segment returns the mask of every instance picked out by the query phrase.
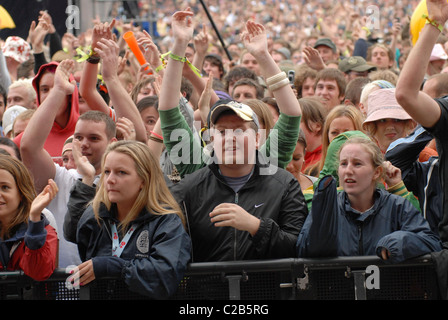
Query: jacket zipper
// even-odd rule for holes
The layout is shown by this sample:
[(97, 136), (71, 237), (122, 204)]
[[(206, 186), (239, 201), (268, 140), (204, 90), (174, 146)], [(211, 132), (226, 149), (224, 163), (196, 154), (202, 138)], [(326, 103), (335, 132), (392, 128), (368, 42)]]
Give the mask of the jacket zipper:
[(362, 239), (362, 225), (360, 224), (358, 224), (358, 251), (360, 256), (363, 256), (364, 254)]
[[(234, 229), (234, 259), (236, 262), (237, 258), (237, 230), (236, 228), (232, 228)], [(238, 193), (235, 193), (235, 198), (234, 203), (238, 205), (239, 195)]]

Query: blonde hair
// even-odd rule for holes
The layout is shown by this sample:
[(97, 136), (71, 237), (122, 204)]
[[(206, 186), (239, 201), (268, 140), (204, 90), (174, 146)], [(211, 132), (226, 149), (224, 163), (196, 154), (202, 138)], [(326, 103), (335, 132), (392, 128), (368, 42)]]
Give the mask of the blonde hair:
[(266, 130), (266, 138), (265, 136), (266, 140), (268, 136), (270, 131), (274, 126), (274, 122), (272, 114), (267, 104), (264, 102), (260, 100), (256, 99), (249, 99), (244, 101), (244, 104), (248, 105), (255, 113), (257, 116), (261, 127), (262, 125), (265, 130)]
[(338, 152), (338, 162), (340, 159), (340, 154), (344, 147), (350, 144), (358, 144), (362, 146), (366, 152), (370, 155), (373, 167), (375, 169), (379, 167), (381, 168), (381, 173), (376, 182), (381, 182), (384, 176), (385, 171), (384, 166), (384, 157), (380, 149), (376, 143), (369, 139), (361, 137), (352, 137), (343, 143)]
[[(124, 154), (130, 157), (134, 161), (137, 174), (143, 181), (143, 186), (132, 207), (126, 217), (121, 223), (122, 231), (126, 231), (131, 222), (136, 219), (142, 210), (145, 209), (152, 214), (158, 215), (171, 214), (177, 214), (181, 219), (185, 228), (185, 219), (179, 206), (169, 190), (160, 167), (159, 162), (145, 144), (141, 142), (121, 140), (110, 144), (102, 158), (102, 172), (104, 169), (104, 164), (107, 157), (111, 152), (116, 152)], [(100, 221), (99, 212), (100, 204), (103, 203), (109, 211), (112, 204), (108, 197), (104, 179), (105, 179), (104, 171), (102, 173), (97, 192), (92, 202), (93, 210), (98, 223)]]
[(360, 111), (355, 107), (351, 105), (338, 105), (331, 110), (328, 114), (325, 120), (322, 132), (322, 154), (320, 160), (315, 164), (309, 168), (309, 173), (312, 174), (316, 172), (317, 176), (324, 166), (329, 144), (330, 144), (329, 137), (329, 129), (331, 124), (334, 120), (338, 118), (345, 117), (349, 118), (352, 122), (354, 126), (354, 130), (363, 131), (362, 126), (363, 121), (363, 117)]
[[(363, 126), (365, 133), (369, 135), (371, 139), (377, 140), (375, 136), (377, 131), (377, 123), (382, 119), (380, 119), (376, 121), (372, 121), (364, 123)], [(403, 137), (409, 135), (414, 129), (416, 124), (414, 120), (412, 119), (407, 119), (405, 120), (399, 120), (405, 122), (404, 130), (404, 134)]]
[(36, 99), (37, 94), (32, 84), (31, 79), (19, 79), (15, 81), (9, 86), (9, 89), (22, 87), (26, 89), (27, 94), (29, 101), (34, 102)]

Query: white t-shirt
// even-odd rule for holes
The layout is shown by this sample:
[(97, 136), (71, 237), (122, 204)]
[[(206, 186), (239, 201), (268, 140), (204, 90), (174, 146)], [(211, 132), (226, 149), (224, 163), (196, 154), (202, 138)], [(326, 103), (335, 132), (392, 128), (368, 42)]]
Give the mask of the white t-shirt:
[[(77, 245), (66, 240), (63, 235), (63, 228), (64, 220), (67, 210), (67, 204), (69, 200), (71, 190), (76, 181), (82, 177), (77, 171), (76, 169), (72, 169), (68, 170), (65, 168), (55, 164), (56, 170), (54, 180), (57, 185), (59, 190), (56, 196), (47, 207), (53, 214), (55, 218), (57, 226), (59, 243), (59, 268), (65, 268), (69, 266), (78, 265), (81, 263), (79, 256)], [(98, 177), (95, 178), (95, 184), (98, 181)]]

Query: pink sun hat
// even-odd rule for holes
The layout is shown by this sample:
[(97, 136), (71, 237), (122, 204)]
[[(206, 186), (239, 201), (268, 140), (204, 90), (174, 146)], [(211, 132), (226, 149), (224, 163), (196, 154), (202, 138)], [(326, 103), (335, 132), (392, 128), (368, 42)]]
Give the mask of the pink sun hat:
[(448, 59), (448, 55), (447, 54), (440, 43), (438, 43), (434, 45), (430, 58), (430, 61), (441, 60), (446, 60)]
[(377, 121), (383, 119), (388, 119), (411, 120), (412, 118), (399, 104), (396, 99), (395, 94), (395, 88), (390, 88), (386, 89), (380, 89), (374, 91), (368, 95), (368, 106), (367, 117), (363, 123), (363, 127), (367, 123)]
[(22, 63), (28, 60), (31, 52), (31, 48), (30, 44), (20, 37), (16, 36), (9, 36), (6, 40), (2, 48), (3, 53), (5, 57), (10, 57), (17, 61), (17, 62)]

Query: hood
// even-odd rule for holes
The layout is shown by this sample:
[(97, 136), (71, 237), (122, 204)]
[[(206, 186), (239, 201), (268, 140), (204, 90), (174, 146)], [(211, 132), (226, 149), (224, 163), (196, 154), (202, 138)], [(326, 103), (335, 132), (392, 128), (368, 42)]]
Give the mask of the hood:
[[(32, 84), (36, 92), (36, 103), (37, 107), (40, 107), (39, 84), (40, 80), (43, 74), (47, 71), (53, 72), (54, 73), (59, 63), (55, 61), (53, 61), (43, 65), (39, 68), (38, 72), (35, 76), (32, 81)], [(79, 87), (75, 86), (75, 89), (71, 99), (72, 103), (72, 107), (75, 107), (75, 112), (76, 110), (79, 114), (79, 105), (78, 100), (79, 102), (78, 93), (78, 88)], [(74, 76), (70, 73), (69, 81), (75, 80)], [(73, 97), (77, 97), (74, 100)]]
[[(45, 64), (40, 67), (38, 72), (32, 80), (32, 84), (36, 92), (36, 106), (39, 107), (41, 103), (40, 104), (39, 86), (40, 80), (42, 76), (45, 72), (49, 71), (54, 73), (56, 69), (59, 64), (58, 62), (52, 61), (52, 62)], [(79, 100), (78, 89), (76, 85), (73, 93), (70, 97), (69, 101), (72, 103), (67, 107), (70, 113), (70, 118), (67, 127), (71, 128), (73, 124), (72, 122), (76, 123), (77, 119), (79, 116)], [(69, 78), (70, 81), (75, 80), (74, 76), (71, 74)], [(60, 130), (64, 130), (61, 128), (56, 124), (53, 124)]]

